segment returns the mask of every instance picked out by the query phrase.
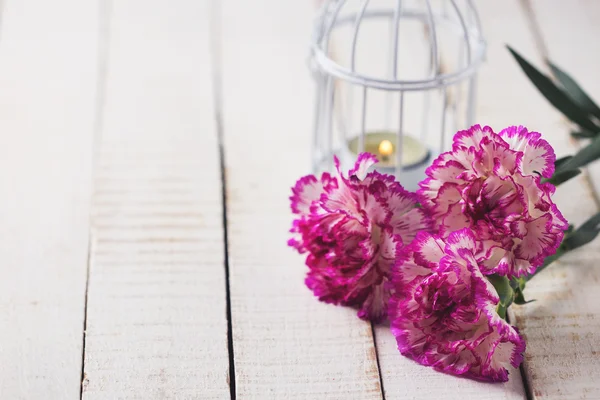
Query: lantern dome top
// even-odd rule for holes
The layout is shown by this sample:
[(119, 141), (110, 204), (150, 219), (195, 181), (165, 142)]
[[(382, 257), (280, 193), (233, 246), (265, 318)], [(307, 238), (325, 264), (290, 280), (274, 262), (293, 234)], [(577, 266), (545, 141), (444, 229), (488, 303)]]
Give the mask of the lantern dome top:
[[(415, 91), (444, 87), (463, 80), (471, 76), (485, 57), (485, 44), (478, 15), (472, 0), (389, 0), (385, 1), (369, 0), (324, 0), (314, 26), (311, 47), (311, 67), (318, 72), (362, 86), (385, 90)], [(362, 61), (360, 47), (384, 47), (382, 59)], [(411, 51), (415, 40), (426, 41), (425, 52), (417, 53)], [(425, 67), (413, 68), (413, 59), (416, 64), (420, 63)], [(382, 68), (368, 68), (378, 64)], [(415, 30), (408, 34), (407, 29)]]

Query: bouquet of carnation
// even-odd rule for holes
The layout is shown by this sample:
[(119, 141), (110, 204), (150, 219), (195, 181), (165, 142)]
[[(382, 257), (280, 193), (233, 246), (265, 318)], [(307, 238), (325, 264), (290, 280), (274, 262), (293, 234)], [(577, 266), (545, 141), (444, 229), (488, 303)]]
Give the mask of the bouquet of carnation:
[(388, 319), (401, 353), (424, 365), (449, 373), (490, 381), (507, 381), (509, 365), (519, 367), (525, 350), (525, 341), (507, 320), (507, 309), (512, 303), (525, 304), (524, 290), (527, 281), (565, 252), (585, 244), (597, 235), (598, 215), (576, 230), (571, 227), (552, 200), (557, 185), (580, 173), (578, 168), (563, 169), (574, 157), (557, 160), (553, 149), (540, 133), (530, 131), (522, 126), (511, 126), (497, 133), (489, 127), (475, 126), (455, 134), (451, 150), (440, 155), (429, 168), (416, 193), (408, 192), (393, 176), (382, 174), (371, 168), (377, 161), (376, 156), (366, 153), (360, 154), (353, 169), (344, 174), (336, 157), (337, 175), (324, 173), (319, 177), (312, 175), (301, 178), (292, 189), (291, 206), (295, 216), (289, 245), (305, 256), (309, 270), (305, 283), (321, 301), (355, 307), (360, 318), (377, 322)]

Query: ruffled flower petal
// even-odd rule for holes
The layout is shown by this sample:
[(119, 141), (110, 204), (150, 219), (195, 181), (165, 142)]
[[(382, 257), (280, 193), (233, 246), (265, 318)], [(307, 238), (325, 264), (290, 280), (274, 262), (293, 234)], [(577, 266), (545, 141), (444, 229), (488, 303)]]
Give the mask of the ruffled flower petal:
[(552, 225), (553, 221), (553, 217), (551, 213), (546, 213), (538, 218), (527, 222), (525, 226), (526, 233), (520, 243), (515, 246), (514, 251), (515, 256), (520, 259), (531, 260), (532, 265), (538, 265), (542, 263), (547, 254), (547, 249), (557, 248), (564, 236), (562, 232), (555, 232)]
[(473, 148), (479, 150), (481, 146), (482, 139), (487, 138), (495, 138), (493, 135), (493, 130), (488, 126), (481, 127), (481, 126), (477, 124), (466, 130), (457, 132), (453, 140), (453, 147)]
[(348, 176), (353, 177), (351, 176), (355, 176), (359, 180), (363, 180), (366, 176), (369, 168), (378, 162), (378, 161), (375, 155), (368, 153), (361, 153), (358, 157), (354, 167), (348, 172)]
[(307, 253), (306, 263), (309, 269), (305, 283), (319, 299), (325, 302), (357, 307), (359, 317), (377, 321), (386, 317), (388, 300), (391, 294), (388, 280), (400, 250), (414, 238), (419, 230), (431, 230), (431, 220), (425, 210), (416, 206), (419, 201), (416, 195), (408, 192), (391, 176), (368, 170), (376, 160), (374, 156), (366, 153), (360, 155), (355, 166), (345, 176), (339, 169), (339, 161), (334, 159), (339, 174), (335, 178), (325, 173), (318, 179), (314, 175), (301, 178), (292, 189), (292, 210), (298, 217), (293, 221), (291, 231), (294, 237), (287, 243), (301, 253)]
[(506, 381), (508, 377), (508, 366), (516, 367), (521, 363), (525, 344), (519, 333), (495, 312), (500, 299), (494, 288), (481, 272), (476, 260), (477, 242), (468, 228), (450, 234), (444, 242), (440, 237), (423, 232), (418, 234), (413, 243), (403, 249), (393, 272), (392, 287), (389, 312), (392, 331), (395, 336), (401, 353), (422, 364), (444, 372), (489, 381)]
[(444, 238), (455, 230), (467, 227), (475, 232), (478, 240), (483, 243), (477, 258), (486, 274), (494, 273), (514, 277), (534, 272), (547, 256), (554, 254), (561, 242), (568, 225), (550, 198), (555, 190), (551, 184), (541, 182), (540, 177), (550, 177), (554, 171), (555, 154), (549, 144), (537, 132), (530, 132), (524, 127), (509, 127), (497, 134), (490, 128), (476, 125), (468, 130), (459, 132), (455, 135), (452, 151), (440, 155), (426, 172), (427, 178), (421, 182), (418, 193), (423, 199), (423, 205), (434, 221), (434, 228)]
[(324, 173), (319, 180), (313, 175), (306, 176), (298, 180), (296, 184), (292, 189), (292, 195), (290, 198), (292, 211), (297, 214), (302, 214), (307, 215), (310, 211), (310, 207), (313, 202), (320, 199), (321, 194), (325, 191), (338, 185), (336, 179), (331, 177), (329, 173)]
[[(426, 232), (419, 232), (416, 238), (411, 245), (412, 250), (411, 254), (419, 265), (427, 266), (431, 268), (437, 263), (444, 254), (445, 243), (439, 238), (433, 236)], [(404, 269), (398, 272), (404, 273)]]
[(510, 146), (514, 150), (523, 153), (523, 158), (521, 168), (521, 172), (526, 175), (533, 175), (537, 172), (546, 178), (550, 178), (555, 171), (554, 162), (556, 157), (553, 149), (547, 141), (541, 139), (541, 134), (534, 132), (529, 132), (524, 126), (512, 126), (502, 130), (499, 134)]

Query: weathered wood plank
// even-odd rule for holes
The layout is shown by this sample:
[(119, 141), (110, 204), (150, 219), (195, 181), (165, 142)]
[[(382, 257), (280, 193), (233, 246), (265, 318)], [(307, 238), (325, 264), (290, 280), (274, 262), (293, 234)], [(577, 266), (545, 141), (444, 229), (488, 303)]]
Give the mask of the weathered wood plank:
[[(527, 288), (527, 296), (537, 299), (535, 303), (515, 309), (518, 326), (529, 341), (525, 367), (533, 399), (587, 399), (600, 398), (600, 385), (597, 379), (600, 374), (600, 297), (598, 290), (600, 271), (597, 261), (600, 250), (600, 241), (596, 241), (568, 256), (537, 277)], [(599, 60), (597, 56), (600, 47), (594, 39), (600, 32), (596, 22), (600, 16), (600, 4), (592, 1), (532, 1), (532, 9), (549, 57), (576, 78), (591, 96), (600, 99), (600, 83), (597, 76)], [(591, 216), (596, 210), (587, 182), (581, 179), (576, 184), (558, 188), (557, 195), (562, 201), (561, 208), (569, 220), (577, 224)], [(555, 112), (557, 122), (547, 134), (560, 140), (555, 147), (561, 153), (572, 153), (576, 147), (569, 138), (570, 125), (559, 113)], [(590, 166), (590, 173), (598, 188), (600, 173), (599, 165)], [(532, 59), (541, 61), (540, 55), (524, 48), (524, 54)], [(547, 104), (541, 94), (531, 98), (532, 106), (540, 103)]]
[(209, 39), (209, 7), (207, 1), (182, 0), (170, 1), (128, 0), (113, 2), (109, 33), (109, 56), (102, 135), (94, 184), (91, 258), (83, 399), (130, 398), (142, 399), (193, 398), (204, 399), (229, 398), (226, 307), (221, 186), (210, 68)]
[(355, 310), (319, 303), (303, 283), (306, 270), (303, 259), (286, 246), (292, 216), (287, 198), (296, 179), (309, 172), (313, 92), (306, 61), (312, 14), (312, 2), (283, 2), (275, 0), (263, 0), (259, 2), (222, 1), (223, 105), (227, 176), (227, 192), (230, 274), (236, 384), (238, 399), (381, 399), (378, 370), (370, 325), (356, 318)]
[(87, 262), (96, 76), (97, 72), (97, 5), (95, 1), (61, 0), (50, 2), (39, 0), (4, 1), (0, 48), (0, 130), (3, 144), (0, 148), (0, 276), (0, 399), (79, 399), (81, 373), (82, 343)]

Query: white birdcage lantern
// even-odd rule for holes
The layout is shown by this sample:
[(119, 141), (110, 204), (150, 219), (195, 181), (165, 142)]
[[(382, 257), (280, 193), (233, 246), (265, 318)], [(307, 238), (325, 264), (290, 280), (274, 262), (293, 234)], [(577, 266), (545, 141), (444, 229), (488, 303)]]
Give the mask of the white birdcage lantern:
[(484, 57), (485, 45), (477, 12), (471, 0), (325, 0), (315, 24), (312, 40), (310, 64), (316, 81), (315, 117), (313, 151), (313, 166), (316, 172), (332, 169), (332, 155), (336, 154), (345, 168), (352, 165), (358, 153), (366, 151), (376, 154), (380, 161), (375, 168), (383, 172), (395, 174), (406, 188), (415, 189), (431, 159), (447, 147), (452, 133), (471, 126), (474, 116), (477, 70)]

